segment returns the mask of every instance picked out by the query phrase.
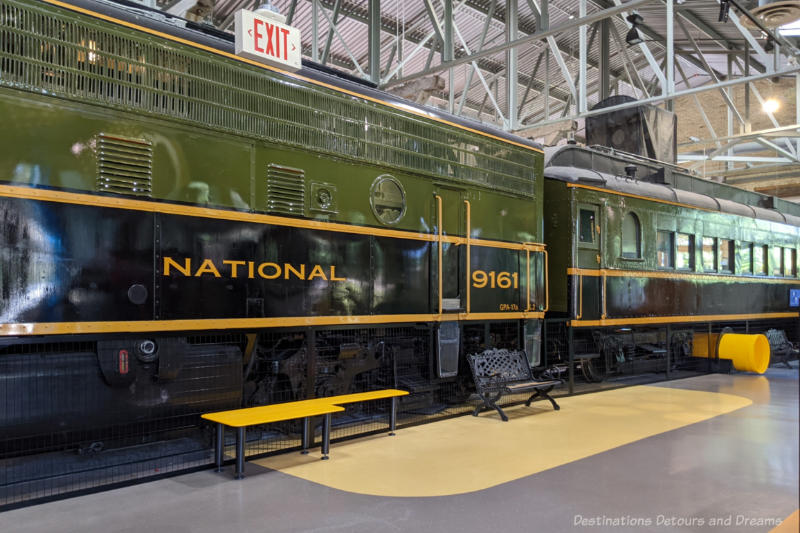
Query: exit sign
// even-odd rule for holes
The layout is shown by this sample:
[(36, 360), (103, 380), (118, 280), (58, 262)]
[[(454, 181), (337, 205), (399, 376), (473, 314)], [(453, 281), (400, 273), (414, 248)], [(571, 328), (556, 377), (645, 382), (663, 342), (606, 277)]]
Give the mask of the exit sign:
[(247, 10), (241, 10), (236, 13), (235, 20), (235, 54), (244, 57), (289, 71), (295, 71), (301, 68), (301, 41), (300, 30)]

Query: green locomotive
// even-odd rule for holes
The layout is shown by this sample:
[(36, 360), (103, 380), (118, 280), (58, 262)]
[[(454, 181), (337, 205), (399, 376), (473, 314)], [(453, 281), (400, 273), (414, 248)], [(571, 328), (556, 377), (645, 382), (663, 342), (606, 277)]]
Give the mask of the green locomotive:
[[(230, 38), (160, 14), (108, 2), (0, 0), (0, 180), (0, 209), (4, 222), (0, 238), (0, 375), (7, 376), (8, 395), (20, 399), (0, 415), (5, 450), (46, 441), (57, 447), (102, 438), (106, 427), (157, 421), (158, 429), (191, 426), (200, 412), (395, 385), (411, 389), (416, 407), (432, 409), (449, 401), (447, 386), (465, 380), (461, 354), (490, 346), (535, 347), (546, 300), (541, 211), (543, 154), (538, 145), (477, 124), (441, 115), (312, 67), (288, 74), (235, 56)], [(49, 441), (55, 420), (59, 437)]]

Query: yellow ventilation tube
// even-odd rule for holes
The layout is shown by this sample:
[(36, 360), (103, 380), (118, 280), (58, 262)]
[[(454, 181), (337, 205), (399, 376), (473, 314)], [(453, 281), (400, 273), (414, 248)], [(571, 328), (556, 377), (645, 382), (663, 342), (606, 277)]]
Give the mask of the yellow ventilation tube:
[(726, 359), (731, 360), (735, 369), (741, 371), (763, 374), (768, 368), (770, 360), (770, 347), (766, 336), (762, 334), (751, 335), (745, 334), (723, 333), (721, 339), (719, 334), (707, 334), (694, 334), (692, 353), (693, 357), (713, 358), (717, 352), (720, 359)]

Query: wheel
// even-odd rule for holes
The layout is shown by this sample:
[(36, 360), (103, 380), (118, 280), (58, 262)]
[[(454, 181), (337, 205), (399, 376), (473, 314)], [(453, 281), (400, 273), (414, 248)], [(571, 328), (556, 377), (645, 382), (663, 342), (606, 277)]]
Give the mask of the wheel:
[(585, 358), (579, 360), (582, 373), (587, 382), (594, 383), (598, 383), (604, 381), (607, 373), (605, 366), (597, 363), (601, 358)]

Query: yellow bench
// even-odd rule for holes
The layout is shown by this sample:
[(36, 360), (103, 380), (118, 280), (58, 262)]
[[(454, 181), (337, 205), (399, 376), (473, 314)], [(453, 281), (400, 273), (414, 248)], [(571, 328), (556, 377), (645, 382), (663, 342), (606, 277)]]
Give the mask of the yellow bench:
[(381, 390), (305, 400), (204, 414), (200, 417), (217, 424), (215, 444), (215, 465), (218, 472), (222, 470), (225, 425), (236, 429), (236, 454), (235, 479), (244, 478), (244, 448), (246, 427), (256, 425), (303, 418), (302, 453), (308, 453), (310, 437), (310, 417), (324, 415), (323, 422), (322, 460), (328, 459), (330, 441), (331, 413), (345, 411), (340, 405), (372, 400), (391, 398), (390, 427), (390, 435), (394, 435), (396, 424), (396, 405), (397, 397), (407, 395), (407, 391), (392, 389)]

